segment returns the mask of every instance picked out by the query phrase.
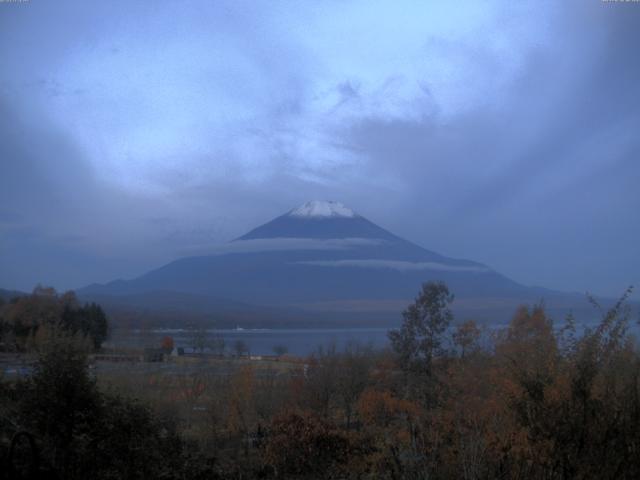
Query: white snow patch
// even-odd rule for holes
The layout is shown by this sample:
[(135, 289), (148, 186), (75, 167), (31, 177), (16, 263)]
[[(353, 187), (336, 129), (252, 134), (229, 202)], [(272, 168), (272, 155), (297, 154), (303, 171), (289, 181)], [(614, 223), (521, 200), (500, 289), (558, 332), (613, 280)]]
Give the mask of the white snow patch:
[(354, 211), (348, 208), (339, 202), (331, 201), (322, 201), (314, 200), (306, 203), (290, 212), (288, 215), (298, 217), (308, 217), (323, 218), (336, 217), (353, 218), (357, 216)]

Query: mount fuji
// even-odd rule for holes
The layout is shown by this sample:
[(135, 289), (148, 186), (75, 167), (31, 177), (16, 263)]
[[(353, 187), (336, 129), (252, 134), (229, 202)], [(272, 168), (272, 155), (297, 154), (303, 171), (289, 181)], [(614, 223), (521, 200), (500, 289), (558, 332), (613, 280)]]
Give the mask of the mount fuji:
[(177, 315), (195, 312), (229, 324), (241, 320), (248, 325), (290, 324), (299, 322), (316, 325), (393, 324), (424, 282), (432, 280), (444, 280), (456, 297), (454, 306), (458, 313), (484, 321), (506, 321), (518, 304), (544, 300), (548, 308), (565, 311), (582, 307), (585, 302), (582, 296), (523, 286), (483, 264), (468, 260), (448, 258), (399, 237), (375, 224), (338, 202), (311, 201), (280, 216), (219, 247), (211, 255), (182, 258), (131, 280), (118, 280), (103, 285), (94, 284), (77, 291), (81, 298), (96, 300), (104, 304), (149, 310), (154, 308)]

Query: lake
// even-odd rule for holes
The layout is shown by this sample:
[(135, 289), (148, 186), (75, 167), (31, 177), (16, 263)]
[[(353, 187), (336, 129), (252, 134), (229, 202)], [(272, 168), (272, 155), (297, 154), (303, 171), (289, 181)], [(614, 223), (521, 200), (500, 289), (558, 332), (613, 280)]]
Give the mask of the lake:
[(325, 348), (335, 345), (337, 351), (341, 351), (350, 343), (377, 348), (383, 348), (388, 345), (387, 328), (354, 328), (350, 329), (220, 329), (200, 330), (178, 329), (130, 330), (114, 330), (109, 341), (104, 344), (105, 348), (114, 347), (159, 347), (163, 337), (168, 336), (173, 338), (175, 346), (190, 349), (199, 343), (210, 346), (222, 339), (227, 353), (233, 352), (235, 343), (240, 340), (245, 344), (252, 355), (273, 355), (275, 346), (283, 346), (290, 355), (305, 356), (311, 354), (320, 347)]
[[(205, 351), (211, 351), (211, 346), (222, 339), (226, 354), (233, 353), (236, 342), (241, 341), (247, 346), (251, 355), (273, 355), (275, 346), (283, 346), (290, 355), (307, 356), (321, 347), (325, 349), (335, 345), (336, 351), (342, 351), (348, 345), (352, 343), (377, 349), (385, 348), (389, 345), (388, 328), (368, 327), (363, 328), (307, 329), (210, 329), (206, 330), (170, 329), (135, 330), (115, 329), (112, 333), (111, 338), (104, 344), (104, 348), (115, 347), (159, 347), (163, 337), (168, 336), (173, 337), (175, 347), (183, 347), (188, 351), (198, 343), (205, 345)], [(484, 325), (481, 343), (489, 342), (489, 332), (505, 327), (504, 325)], [(629, 330), (639, 339), (640, 330), (636, 324), (632, 323)], [(595, 328), (595, 323), (577, 325), (578, 336), (585, 327)], [(455, 327), (451, 326), (446, 336), (450, 337)], [(555, 329), (559, 329), (564, 324), (560, 323)], [(444, 345), (451, 347), (446, 339)]]

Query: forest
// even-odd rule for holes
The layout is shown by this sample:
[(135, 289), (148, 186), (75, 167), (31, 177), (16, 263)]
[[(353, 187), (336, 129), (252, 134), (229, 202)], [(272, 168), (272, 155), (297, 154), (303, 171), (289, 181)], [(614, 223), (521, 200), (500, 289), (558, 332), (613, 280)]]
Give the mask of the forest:
[(591, 300), (601, 319), (589, 329), (571, 316), (555, 322), (547, 315), (543, 304), (518, 307), (508, 325), (490, 331), (472, 321), (455, 320), (450, 308), (454, 298), (445, 283), (424, 283), (413, 303), (404, 310), (399, 328), (389, 332), (389, 349), (381, 350), (354, 344), (343, 350), (321, 348), (307, 358), (280, 357), (271, 362), (252, 362), (241, 358), (221, 360), (218, 365), (194, 358), (198, 369), (160, 373), (131, 368), (129, 374), (108, 375), (95, 370), (95, 359), (108, 333), (107, 319), (98, 305), (80, 305), (72, 294), (61, 295), (43, 288), (0, 305), (0, 342), (4, 354), (33, 356), (33, 371), (19, 379), (0, 378), (0, 478), (129, 479), (554, 479), (640, 479), (640, 350), (630, 331), (633, 319), (627, 304), (628, 291), (608, 310)]

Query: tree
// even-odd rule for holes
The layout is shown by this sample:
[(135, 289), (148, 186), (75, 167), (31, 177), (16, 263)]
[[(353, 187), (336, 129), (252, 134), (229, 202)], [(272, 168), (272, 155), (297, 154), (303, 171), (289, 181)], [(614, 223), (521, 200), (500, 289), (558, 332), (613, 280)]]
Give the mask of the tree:
[(339, 360), (335, 344), (332, 344), (326, 348), (319, 347), (307, 361), (308, 367), (306, 371), (306, 400), (309, 405), (325, 419), (330, 418), (330, 412), (335, 405), (335, 401), (337, 397), (338, 383), (338, 373), (340, 369)]
[(552, 323), (539, 305), (530, 313), (524, 307), (518, 311), (509, 328), (506, 340), (496, 348), (497, 354), (504, 355), (510, 367), (510, 377), (503, 375), (514, 387), (510, 396), (510, 406), (520, 427), (526, 432), (527, 446), (520, 453), (524, 461), (532, 465), (530, 478), (640, 478), (640, 460), (635, 450), (640, 440), (640, 399), (638, 392), (640, 373), (640, 360), (636, 343), (626, 334), (631, 311), (625, 301), (631, 292), (630, 287), (610, 310), (604, 312), (591, 297), (592, 304), (602, 312), (602, 319), (595, 329), (586, 329), (583, 336), (563, 351), (558, 348)]
[(424, 284), (414, 303), (409, 306), (403, 313), (403, 323), (400, 330), (391, 330), (388, 335), (393, 349), (398, 356), (401, 368), (406, 372), (420, 373), (430, 375), (434, 357), (443, 353), (442, 344), (442, 335), (446, 330), (453, 319), (453, 315), (449, 307), (454, 298), (444, 282), (429, 282)]
[(181, 465), (181, 442), (176, 432), (174, 422), (156, 415), (149, 408), (135, 400), (100, 391), (88, 371), (86, 342), (78, 341), (79, 335), (53, 335), (39, 352), (32, 377), (17, 383), (14, 390), (4, 391), (0, 383), (0, 407), (12, 401), (13, 434), (18, 428), (36, 437), (39, 456), (43, 465), (51, 465), (58, 476), (37, 478), (92, 479), (136, 478), (176, 478)]
[(423, 442), (419, 437), (419, 426), (422, 422), (423, 410), (414, 400), (400, 398), (390, 391), (368, 388), (360, 396), (357, 406), (362, 424), (362, 428), (373, 441), (375, 448), (375, 455), (370, 456), (370, 461), (374, 464), (375, 478), (403, 479), (408, 478), (432, 478), (425, 473)]
[(79, 334), (88, 338), (92, 341), (94, 349), (99, 349), (108, 335), (108, 323), (106, 315), (100, 306), (94, 303), (88, 304), (80, 307), (75, 293), (71, 291), (58, 295), (54, 289), (39, 286), (34, 289), (33, 294), (17, 298), (5, 308), (5, 329), (14, 336), (18, 349), (25, 350), (30, 345), (33, 338), (41, 328), (66, 331), (69, 335)]
[(0, 344), (5, 344), (5, 337), (10, 331), (9, 325), (5, 322), (4, 317), (4, 309), (5, 303), (4, 299), (0, 295)]
[(101, 307), (94, 303), (86, 305), (80, 309), (81, 321), (81, 331), (92, 339), (96, 350), (100, 348), (103, 342), (107, 339), (108, 333), (108, 324), (105, 313)]
[(167, 353), (169, 353), (173, 350), (174, 346), (174, 341), (173, 337), (169, 336), (164, 336), (161, 341), (161, 349)]
[(274, 418), (269, 429), (270, 434), (262, 456), (265, 464), (271, 467), (276, 478), (323, 478), (345, 478), (345, 471), (352, 456), (353, 448), (347, 435), (328, 422), (312, 414), (302, 413), (285, 413)]
[(273, 350), (274, 354), (278, 356), (279, 357), (284, 355), (288, 353), (288, 349), (286, 346), (282, 345), (275, 345), (272, 350)]
[(196, 352), (203, 353), (207, 343), (207, 333), (206, 329), (200, 327), (193, 330), (192, 334), (191, 343), (194, 353)]
[(362, 347), (354, 343), (349, 343), (341, 355), (340, 354), (337, 376), (337, 390), (340, 403), (344, 413), (347, 430), (351, 427), (353, 414), (359, 397), (366, 387), (369, 381), (369, 374), (371, 367), (373, 352), (370, 347)]
[(43, 325), (55, 326), (60, 322), (62, 311), (61, 305), (54, 289), (37, 286), (34, 290), (33, 294), (16, 298), (8, 307), (5, 318), (11, 331), (15, 337), (18, 349), (22, 350), (26, 349), (30, 337), (34, 335), (39, 327)]
[(249, 353), (248, 345), (247, 347), (246, 343), (242, 340), (239, 339), (235, 341), (234, 346), (234, 350), (236, 354), (237, 357), (240, 357), (245, 354)]
[(477, 347), (477, 343), (480, 337), (480, 331), (474, 320), (469, 320), (458, 326), (453, 334), (453, 342), (460, 350), (461, 357), (464, 358), (466, 353), (468, 353), (472, 350)]
[(212, 352), (216, 355), (224, 355), (225, 349), (225, 341), (222, 335), (217, 334), (211, 339), (210, 346)]
[(78, 307), (77, 301), (73, 292), (66, 292), (59, 300), (62, 306), (62, 310), (59, 323), (63, 329), (72, 334), (79, 333), (91, 339), (95, 350), (99, 349), (108, 336), (108, 322), (105, 314), (102, 308), (98, 305), (93, 303)]
[(46, 297), (56, 298), (57, 294), (56, 290), (52, 287), (47, 287), (40, 284), (39, 284), (33, 289), (32, 294), (33, 296)]
[(98, 407), (99, 395), (95, 382), (88, 376), (86, 350), (71, 336), (57, 336), (41, 351), (32, 376), (22, 387), (21, 400), (21, 416), (26, 427), (43, 438), (45, 443), (45, 456), (49, 458), (54, 468), (66, 478), (70, 475), (72, 464), (77, 461), (77, 438), (85, 434), (89, 424), (92, 420)]
[(227, 424), (230, 431), (240, 435), (240, 439), (242, 443), (245, 456), (248, 456), (248, 452), (250, 433), (256, 422), (257, 415), (255, 401), (256, 382), (254, 368), (250, 365), (246, 365), (241, 368), (231, 377), (228, 388), (228, 407)]

